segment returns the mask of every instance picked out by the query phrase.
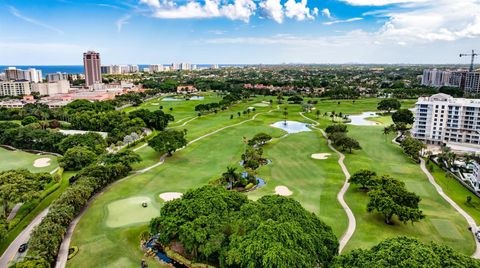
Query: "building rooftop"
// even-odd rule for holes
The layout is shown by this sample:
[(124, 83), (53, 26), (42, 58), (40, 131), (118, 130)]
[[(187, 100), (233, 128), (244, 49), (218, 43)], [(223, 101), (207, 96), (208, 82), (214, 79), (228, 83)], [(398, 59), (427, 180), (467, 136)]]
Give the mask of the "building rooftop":
[(442, 93), (438, 93), (428, 97), (419, 97), (417, 103), (423, 103), (442, 102), (446, 102), (451, 104), (466, 105), (471, 105), (480, 106), (480, 99), (475, 99), (459, 98), (455, 98), (447, 94)]

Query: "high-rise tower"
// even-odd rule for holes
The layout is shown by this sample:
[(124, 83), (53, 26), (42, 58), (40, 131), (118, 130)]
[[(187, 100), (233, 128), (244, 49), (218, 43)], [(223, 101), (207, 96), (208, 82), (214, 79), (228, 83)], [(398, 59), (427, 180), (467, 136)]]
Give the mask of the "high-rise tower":
[(85, 75), (85, 81), (87, 86), (91, 86), (96, 83), (102, 83), (101, 72), (100, 54), (96, 52), (92, 51), (89, 51), (83, 54), (84, 67)]

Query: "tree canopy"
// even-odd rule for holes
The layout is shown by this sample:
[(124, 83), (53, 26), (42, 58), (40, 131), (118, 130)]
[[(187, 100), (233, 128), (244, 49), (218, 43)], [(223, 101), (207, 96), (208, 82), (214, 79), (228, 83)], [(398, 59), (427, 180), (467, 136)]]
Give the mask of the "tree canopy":
[(87, 147), (80, 146), (76, 146), (67, 150), (63, 157), (58, 160), (60, 166), (67, 170), (79, 170), (83, 168), (96, 161), (97, 155)]
[(393, 215), (397, 215), (400, 221), (404, 223), (419, 221), (425, 217), (422, 211), (420, 210), (418, 205), (421, 200), (419, 196), (412, 192), (407, 191), (403, 182), (394, 179), (388, 176), (382, 176), (378, 181), (378, 186), (372, 191), (368, 193), (369, 199), (367, 206), (367, 211), (370, 212), (376, 211), (383, 215), (387, 224), (391, 224)]
[(154, 137), (148, 141), (148, 145), (158, 152), (168, 153), (170, 155), (177, 150), (187, 145), (187, 142), (185, 136), (185, 131), (167, 130), (168, 131), (163, 131), (159, 133)]
[(107, 142), (105, 140), (99, 133), (89, 132), (84, 134), (78, 134), (70, 135), (64, 138), (58, 145), (59, 150), (64, 153), (69, 149), (77, 146), (81, 146), (86, 147), (97, 154), (102, 154), (107, 146)]
[(414, 116), (412, 112), (410, 110), (406, 109), (400, 109), (398, 110), (392, 114), (392, 119), (395, 124), (401, 123), (408, 124), (413, 124), (414, 122)]
[(295, 200), (280, 196), (265, 196), (254, 202), (247, 199), (245, 195), (232, 191), (228, 191), (222, 187), (205, 186), (198, 189), (188, 191), (182, 198), (167, 202), (161, 211), (160, 217), (153, 219), (150, 224), (152, 233), (160, 233), (159, 241), (166, 246), (175, 241), (183, 245), (185, 252), (197, 260), (222, 263), (230, 267), (305, 267), (326, 266), (338, 252), (338, 242), (330, 227), (326, 225), (314, 214), (307, 211)]
[(363, 189), (367, 189), (371, 187), (373, 187), (377, 185), (376, 174), (377, 173), (369, 170), (363, 169), (355, 173), (350, 177), (349, 182), (353, 184), (360, 184)]
[(350, 252), (337, 256), (334, 261), (331, 267), (335, 268), (350, 267), (377, 267), (381, 268), (386, 267), (440, 267), (460, 267), (469, 268), (480, 267), (479, 261), (457, 252), (447, 246), (437, 244), (433, 242), (427, 244), (420, 242), (414, 238), (402, 237), (397, 237), (385, 240), (370, 249), (356, 249)]
[(389, 114), (391, 110), (396, 110), (400, 109), (401, 105), (401, 103), (396, 99), (384, 99), (378, 103), (377, 108), (379, 110), (386, 110)]

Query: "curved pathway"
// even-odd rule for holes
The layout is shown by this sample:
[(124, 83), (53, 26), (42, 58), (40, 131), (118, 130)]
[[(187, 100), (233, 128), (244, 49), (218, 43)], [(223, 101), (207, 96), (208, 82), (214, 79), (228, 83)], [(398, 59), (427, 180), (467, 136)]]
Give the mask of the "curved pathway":
[[(68, 250), (70, 246), (70, 242), (77, 224), (87, 210), (90, 205), (96, 198), (114, 185), (130, 177), (129, 176), (115, 182), (111, 184), (95, 195), (91, 197), (87, 204), (82, 210), (80, 214), (71, 222), (69, 226), (62, 242), (57, 256), (57, 260), (55, 266), (57, 268), (65, 268), (68, 258)], [(264, 112), (255, 114), (252, 118), (245, 120), (235, 124), (229, 125), (208, 133), (189, 142), (187, 146), (202, 139), (212, 135), (228, 128), (234, 127), (251, 121), (255, 120), (258, 115), (269, 113), (280, 108), (277, 105), (277, 108)], [(166, 154), (161, 157), (159, 162), (153, 165), (136, 172), (138, 173), (143, 173), (156, 167), (164, 163), (165, 158)], [(0, 265), (0, 267), (5, 267), (3, 266)], [(144, 147), (144, 145), (141, 146)]]
[(350, 173), (344, 163), (345, 156), (340, 152), (333, 147), (330, 140), (328, 138), (327, 134), (321, 129), (316, 127), (319, 123), (313, 119), (306, 117), (301, 111), (300, 115), (304, 118), (316, 124), (312, 127), (316, 129), (321, 131), (322, 134), (327, 140), (329, 148), (336, 153), (339, 157), (338, 162), (345, 176), (345, 181), (343, 186), (337, 195), (337, 199), (346, 213), (348, 220), (348, 225), (347, 229), (340, 239), (339, 242), (339, 253), (341, 253), (346, 245), (353, 235), (355, 231), (356, 227), (356, 220), (352, 211), (344, 199), (344, 196), (350, 185), (348, 181), (350, 177)]
[[(472, 230), (472, 234), (473, 234), (478, 230), (477, 224), (473, 218), (459, 206), (446, 194), (445, 194), (443, 190), (436, 182), (434, 178), (431, 174), (426, 167), (424, 158), (420, 158), (421, 164), (420, 162), (420, 166), (422, 170), (426, 175), (427, 176), (429, 181), (434, 187), (440, 196), (444, 199), (456, 210), (466, 219), (468, 223)], [(476, 245), (476, 249), (473, 255), (472, 256), (473, 258), (480, 259), (480, 244), (478, 240), (479, 239), (476, 239), (475, 235), (473, 235)]]

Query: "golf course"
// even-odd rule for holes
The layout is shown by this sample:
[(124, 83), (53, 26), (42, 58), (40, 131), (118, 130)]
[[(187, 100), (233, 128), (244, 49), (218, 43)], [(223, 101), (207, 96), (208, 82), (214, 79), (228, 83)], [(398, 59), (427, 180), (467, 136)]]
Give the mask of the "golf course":
[[(68, 267), (137, 267), (144, 255), (140, 245), (139, 235), (148, 228), (149, 221), (158, 215), (166, 197), (178, 197), (190, 189), (202, 186), (220, 177), (229, 165), (241, 170), (240, 159), (245, 149), (244, 136), (248, 139), (259, 133), (265, 133), (273, 137), (263, 148), (265, 158), (272, 161), (258, 169), (256, 175), (264, 180), (266, 184), (246, 194), (252, 201), (266, 195), (278, 194), (291, 197), (332, 227), (335, 235), (339, 238), (346, 232), (349, 222), (345, 211), (336, 197), (345, 183), (345, 176), (339, 164), (339, 155), (328, 147), (327, 139), (313, 125), (324, 130), (335, 119), (323, 114), (332, 112), (350, 115), (376, 110), (378, 99), (372, 98), (355, 100), (322, 100), (313, 105), (315, 109), (303, 114), (311, 120), (302, 117), (302, 105), (279, 103), (272, 97), (254, 97), (234, 105), (226, 110), (198, 116), (194, 109), (197, 104), (218, 101), (221, 97), (209, 92), (200, 100), (186, 100), (164, 101), (160, 98), (150, 100), (138, 107), (154, 110), (160, 106), (176, 118), (168, 127), (179, 130), (186, 129), (188, 145), (161, 161), (161, 155), (144, 143), (138, 144), (134, 149), (142, 158), (141, 162), (135, 164), (131, 175), (111, 185), (94, 198), (74, 229), (70, 245), (78, 247), (78, 254), (66, 263)], [(461, 252), (470, 255), (475, 251), (475, 243), (465, 219), (445, 201), (440, 196), (421, 171), (420, 166), (405, 156), (400, 147), (391, 142), (395, 134), (383, 135), (383, 127), (392, 120), (388, 117), (375, 117), (377, 124), (362, 126), (348, 125), (348, 134), (358, 140), (362, 148), (351, 153), (345, 152), (344, 163), (351, 175), (361, 169), (369, 169), (381, 175), (389, 175), (405, 183), (407, 188), (421, 197), (420, 208), (426, 216), (422, 221), (407, 225), (395, 220), (393, 225), (386, 225), (381, 215), (367, 212), (366, 207), (368, 200), (367, 194), (351, 184), (344, 197), (356, 219), (356, 228), (344, 251), (373, 246), (386, 238), (404, 235), (411, 236), (425, 242), (434, 241), (448, 245)], [(293, 133), (271, 125), (282, 126), (287, 119), (289, 124), (298, 123), (304, 127), (299, 132)], [(146, 257), (149, 267), (161, 267), (161, 263)], [(414, 100), (402, 101), (402, 108), (412, 108)], [(125, 110), (130, 112), (136, 108), (130, 107)]]

